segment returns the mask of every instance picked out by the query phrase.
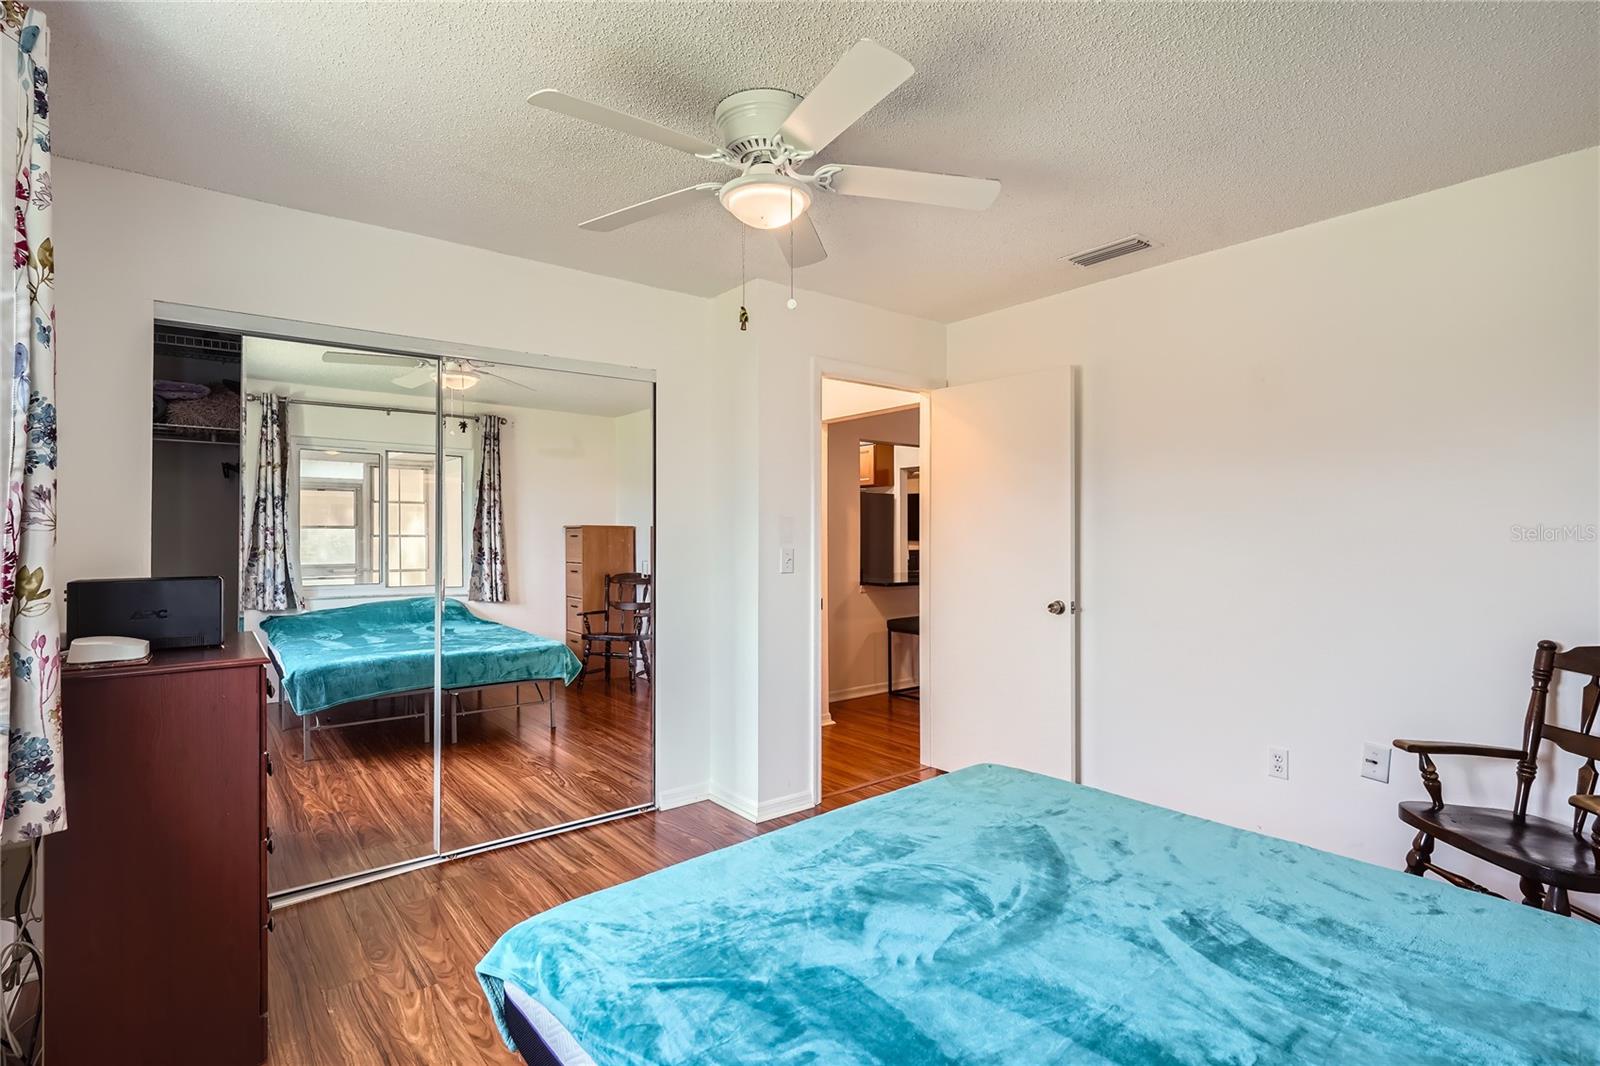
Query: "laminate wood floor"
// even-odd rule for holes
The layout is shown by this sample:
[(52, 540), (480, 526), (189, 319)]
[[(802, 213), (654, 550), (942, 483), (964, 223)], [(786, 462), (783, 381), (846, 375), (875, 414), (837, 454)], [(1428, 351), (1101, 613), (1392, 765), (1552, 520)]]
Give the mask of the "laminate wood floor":
[[(634, 817), (429, 868), (278, 910), (270, 943), (270, 1066), (470, 1066), (520, 1063), (499, 1040), (472, 968), (503, 931), (530, 915), (585, 894), (847, 804), (934, 776), (938, 772), (915, 764), (917, 705), (897, 701), (892, 716), (886, 706), (874, 714), (867, 697), (862, 708), (834, 705), (836, 724), (824, 730), (824, 765), (835, 783), (857, 781), (856, 786), (828, 792), (818, 807), (758, 826), (708, 802)], [(882, 777), (884, 767), (903, 766), (908, 749), (912, 753), (910, 769)]]
[[(523, 707), (461, 715), (453, 743), (447, 715), (441, 765), (442, 841), (446, 851), (651, 802), (653, 766), (649, 685), (642, 681), (631, 694), (625, 681), (590, 677), (581, 688), (548, 683), (552, 704), (536, 703), (533, 685), (520, 685)], [(276, 708), (269, 708), (269, 745), (275, 770), (268, 783), (268, 820), (275, 846), (269, 866), (269, 890), (276, 892), (432, 854), (432, 741), (425, 740), (421, 717), (312, 732), (312, 759), (304, 760), (299, 719), (280, 722)], [(464, 695), (465, 707), (480, 699), (490, 707), (516, 703), (518, 686), (501, 686)], [(335, 711), (341, 721), (401, 712), (399, 701), (380, 701), (376, 708), (355, 706)]]
[(836, 724), (823, 728), (822, 773), (822, 791), (824, 796), (857, 788), (919, 769), (922, 765), (920, 757), (920, 704), (914, 700), (879, 694), (852, 699), (831, 702), (829, 711)]

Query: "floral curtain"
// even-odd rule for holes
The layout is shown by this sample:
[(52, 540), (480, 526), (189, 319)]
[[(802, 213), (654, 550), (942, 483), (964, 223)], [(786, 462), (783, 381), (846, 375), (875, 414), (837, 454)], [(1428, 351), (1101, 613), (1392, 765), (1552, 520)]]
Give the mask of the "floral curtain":
[(57, 448), (55, 390), (52, 204), (48, 84), (48, 33), (44, 16), (15, 1), (3, 4), (3, 47), (15, 60), (0, 59), (0, 78), (10, 74), (3, 93), (4, 110), (14, 124), (14, 137), (8, 138), (14, 177), (14, 244), (10, 284), (0, 287), (5, 348), (12, 354), (6, 509), (0, 553), (0, 620), (9, 654), (0, 656), (0, 726), (7, 740), (2, 842), (10, 843), (66, 828), (61, 739), (59, 611), (50, 583), (54, 555)]
[(287, 487), (287, 402), (281, 397), (265, 395), (259, 398), (260, 412), (255, 487), (243, 525), (244, 541), (240, 588), (240, 610), (287, 611), (300, 606), (290, 559)]
[(476, 602), (497, 603), (507, 601), (508, 595), (500, 441), (504, 418), (486, 414), (480, 416), (481, 448), (477, 497), (473, 531), (473, 559), (468, 598)]

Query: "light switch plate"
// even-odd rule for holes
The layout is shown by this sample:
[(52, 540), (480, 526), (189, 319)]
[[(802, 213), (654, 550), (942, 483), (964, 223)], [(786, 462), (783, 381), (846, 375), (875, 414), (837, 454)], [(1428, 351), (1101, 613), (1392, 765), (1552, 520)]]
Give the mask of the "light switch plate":
[(1389, 782), (1391, 746), (1372, 742), (1363, 744), (1361, 774), (1365, 778), (1385, 783)]
[(795, 571), (795, 549), (790, 546), (785, 546), (780, 549), (780, 574), (793, 574)]

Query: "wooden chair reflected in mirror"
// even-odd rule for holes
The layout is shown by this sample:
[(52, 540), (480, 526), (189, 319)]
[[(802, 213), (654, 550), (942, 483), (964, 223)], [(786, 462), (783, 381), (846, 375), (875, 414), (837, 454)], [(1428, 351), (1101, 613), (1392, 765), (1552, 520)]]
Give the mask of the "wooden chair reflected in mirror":
[[(1591, 814), (1600, 817), (1600, 804), (1595, 797), (1600, 739), (1592, 734), (1600, 701), (1600, 647), (1579, 647), (1560, 653), (1553, 641), (1540, 641), (1535, 654), (1532, 688), (1520, 747), (1396, 739), (1394, 747), (1416, 755), (1429, 802), (1410, 801), (1399, 804), (1399, 819), (1418, 831), (1405, 861), (1405, 871), (1420, 877), (1430, 871), (1456, 886), (1498, 896), (1462, 875), (1439, 867), (1432, 859), (1436, 842), (1443, 843), (1518, 876), (1524, 904), (1600, 922), (1600, 916), (1571, 905), (1569, 893), (1600, 893), (1600, 822), (1592, 838), (1585, 838), (1584, 826)], [(1516, 786), (1510, 809), (1446, 804), (1433, 756), (1460, 755), (1514, 762)], [(1583, 760), (1579, 769), (1570, 825), (1528, 814), (1529, 799), (1544, 742)], [(1588, 679), (1582, 690), (1579, 729), (1568, 729), (1548, 720), (1549, 687), (1556, 670)]]
[(587, 665), (596, 654), (602, 658), (604, 678), (608, 683), (611, 678), (611, 664), (614, 659), (625, 662), (630, 691), (635, 690), (640, 672), (648, 684), (652, 679), (653, 607), (651, 576), (639, 573), (607, 574), (605, 581), (606, 607), (580, 612), (582, 623), (582, 658), (586, 667), (577, 684), (582, 685), (588, 673)]

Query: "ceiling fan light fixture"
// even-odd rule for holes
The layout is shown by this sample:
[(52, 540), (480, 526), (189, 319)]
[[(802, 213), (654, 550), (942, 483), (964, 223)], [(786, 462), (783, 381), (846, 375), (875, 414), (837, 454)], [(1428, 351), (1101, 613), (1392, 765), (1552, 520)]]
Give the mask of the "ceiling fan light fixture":
[(804, 183), (777, 172), (771, 164), (755, 164), (743, 175), (728, 182), (718, 191), (719, 198), (725, 208), (745, 225), (762, 230), (778, 229), (789, 224), (807, 211), (812, 201), (810, 190)]
[(453, 391), (461, 391), (469, 389), (480, 382), (479, 376), (470, 372), (461, 370), (446, 370), (441, 373), (441, 382), (444, 388)]

